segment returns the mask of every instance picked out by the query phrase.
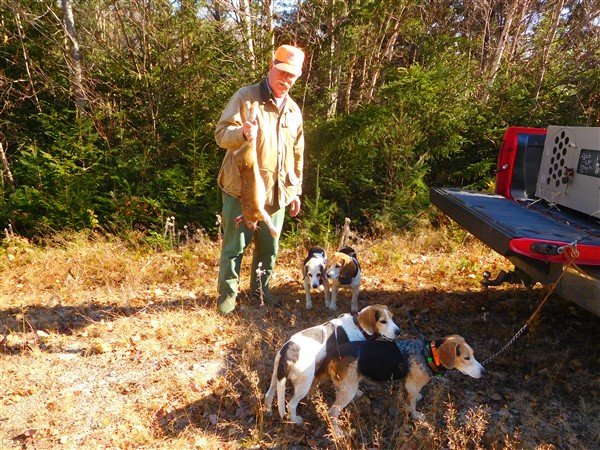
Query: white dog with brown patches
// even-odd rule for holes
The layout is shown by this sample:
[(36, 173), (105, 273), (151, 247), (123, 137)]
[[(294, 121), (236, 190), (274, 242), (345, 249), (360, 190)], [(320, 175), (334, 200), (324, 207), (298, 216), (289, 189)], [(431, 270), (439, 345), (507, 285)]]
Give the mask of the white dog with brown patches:
[(334, 253), (328, 265), (327, 276), (332, 282), (331, 301), (329, 307), (330, 310), (336, 310), (338, 294), (340, 286), (349, 286), (352, 290), (351, 312), (354, 313), (358, 311), (358, 297), (362, 274), (360, 266), (355, 251), (349, 247), (345, 247)]
[(324, 379), (330, 378), (333, 382), (336, 393), (335, 402), (329, 410), (329, 415), (332, 419), (335, 431), (339, 433), (337, 418), (345, 406), (352, 401), (358, 391), (359, 381), (364, 378), (380, 381), (385, 381), (405, 379), (405, 387), (408, 397), (407, 409), (414, 419), (422, 420), (425, 416), (416, 410), (416, 403), (422, 398), (420, 391), (434, 375), (438, 375), (450, 369), (455, 369), (473, 378), (481, 378), (486, 370), (475, 358), (472, 349), (460, 335), (452, 335), (441, 339), (431, 341), (419, 340), (374, 341), (350, 342), (339, 345), (335, 354), (327, 357), (315, 375), (315, 386)]
[(306, 304), (306, 309), (312, 309), (311, 289), (317, 289), (321, 286), (323, 286), (325, 303), (326, 308), (330, 308), (330, 292), (329, 281), (326, 275), (326, 269), (327, 259), (325, 250), (320, 247), (314, 246), (309, 249), (307, 257), (304, 261), (303, 268), (303, 274)]
[(392, 314), (385, 305), (371, 305), (362, 309), (356, 316), (346, 313), (321, 325), (309, 328), (294, 334), (281, 348), (275, 356), (274, 365), (270, 386), (265, 396), (265, 410), (267, 414), (271, 414), (273, 400), (276, 392), (279, 414), (282, 420), (285, 416), (285, 395), (286, 381), (290, 381), (294, 388), (294, 393), (287, 405), (287, 410), (291, 421), (298, 425), (303, 423), (302, 418), (296, 414), (296, 410), (299, 403), (309, 392), (314, 380), (315, 374), (320, 368), (323, 361), (330, 356), (337, 355), (339, 346), (353, 341), (362, 341), (383, 337), (389, 339), (394, 339), (402, 332), (392, 319)]

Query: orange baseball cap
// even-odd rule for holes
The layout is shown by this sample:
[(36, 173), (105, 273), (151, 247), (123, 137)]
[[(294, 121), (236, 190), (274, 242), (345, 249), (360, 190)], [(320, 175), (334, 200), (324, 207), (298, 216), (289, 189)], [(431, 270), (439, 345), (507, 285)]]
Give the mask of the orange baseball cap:
[(289, 45), (282, 45), (276, 49), (274, 60), (274, 66), (278, 69), (292, 74), (298, 76), (302, 75), (302, 67), (305, 56), (304, 52), (299, 48)]

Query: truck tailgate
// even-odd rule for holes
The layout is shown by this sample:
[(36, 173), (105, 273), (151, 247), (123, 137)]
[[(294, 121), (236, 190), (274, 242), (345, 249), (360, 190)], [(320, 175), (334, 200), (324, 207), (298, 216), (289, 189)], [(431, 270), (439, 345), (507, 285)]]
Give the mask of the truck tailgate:
[(430, 193), (431, 202), (456, 222), (498, 253), (505, 256), (519, 254), (545, 261), (564, 262), (565, 256), (552, 251), (558, 246), (576, 242), (581, 255), (577, 262), (583, 264), (600, 265), (600, 229), (594, 219), (590, 221), (545, 206), (541, 203), (533, 206), (507, 199), (499, 195), (446, 188), (431, 188)]

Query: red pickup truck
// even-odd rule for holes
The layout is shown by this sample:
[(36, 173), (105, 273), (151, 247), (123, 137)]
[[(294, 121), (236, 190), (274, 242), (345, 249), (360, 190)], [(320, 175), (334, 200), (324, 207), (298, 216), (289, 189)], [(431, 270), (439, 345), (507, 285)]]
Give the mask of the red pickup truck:
[(486, 272), (482, 285), (497, 285), (504, 282), (514, 282), (551, 284), (559, 280), (555, 290), (556, 294), (600, 316), (600, 128), (551, 126), (547, 129), (516, 127), (510, 127), (505, 134), (498, 159), (496, 172), (495, 195), (486, 193), (447, 188), (430, 188), (430, 201), (460, 225), (492, 249), (510, 260), (515, 269), (509, 273), (503, 272), (493, 279)]

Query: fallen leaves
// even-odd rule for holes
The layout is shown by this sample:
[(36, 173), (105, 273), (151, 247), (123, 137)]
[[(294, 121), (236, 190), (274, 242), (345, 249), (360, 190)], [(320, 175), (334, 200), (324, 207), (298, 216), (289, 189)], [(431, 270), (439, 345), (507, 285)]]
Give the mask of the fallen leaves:
[(97, 339), (92, 342), (92, 343), (88, 351), (88, 354), (92, 355), (96, 354), (100, 354), (107, 353), (113, 351), (113, 348), (111, 344), (102, 340), (98, 339)]
[(34, 332), (22, 333), (12, 333), (5, 335), (0, 335), (0, 349), (1, 349), (8, 353), (14, 353), (24, 351), (24, 350), (36, 348), (40, 344), (45, 345), (50, 339), (50, 335), (43, 331), (38, 330)]
[(34, 429), (28, 429), (15, 436), (13, 439), (17, 441), (33, 441), (33, 440), (38, 433), (38, 430)]
[[(139, 271), (139, 261), (124, 253), (116, 256), (128, 262), (114, 265), (108, 258), (94, 258), (107, 268), (77, 265), (76, 280), (68, 293), (54, 285), (50, 291), (35, 291), (65, 278), (61, 272), (51, 280), (38, 265), (37, 272), (47, 281), (33, 285), (23, 276), (24, 289), (0, 337), (0, 351), (19, 355), (2, 355), (0, 394), (0, 440), (10, 447), (65, 448), (240, 448), (331, 447), (325, 424), (310, 401), (302, 405), (307, 425), (298, 428), (263, 416), (261, 399), (272, 370), (272, 357), (293, 331), (321, 322), (326, 315), (321, 302), (307, 313), (299, 279), (301, 257), (283, 247), (273, 286), (287, 301), (282, 310), (259, 309), (242, 295), (240, 314), (226, 319), (215, 314), (214, 299), (218, 255), (189, 265), (189, 272), (175, 281), (182, 285), (168, 284), (151, 268)], [(488, 355), (503, 345), (512, 334), (512, 326), (532, 312), (523, 308), (525, 294), (515, 289), (496, 288), (484, 294), (474, 287), (479, 266), (493, 267), (491, 256), (471, 257), (462, 249), (452, 254), (421, 253), (413, 248), (393, 254), (386, 244), (381, 257), (362, 258), (365, 276), (360, 302), (389, 304), (402, 324), (405, 320), (403, 307), (408, 307), (417, 326), (425, 333), (464, 332), (474, 339), (477, 353)], [(576, 410), (576, 400), (584, 388), (593, 385), (590, 337), (576, 341), (577, 347), (564, 342), (569, 330), (561, 328), (542, 355), (546, 361), (568, 347), (570, 366), (564, 369), (569, 378), (559, 378), (550, 365), (549, 373), (516, 369), (512, 358), (517, 352), (516, 364), (527, 367), (532, 352), (523, 352), (524, 341), (498, 360), (486, 380), (474, 382), (455, 376), (457, 388), (452, 394), (462, 409), (484, 403), (498, 404), (497, 411), (490, 406), (490, 433), (512, 432), (512, 427), (521, 424), (530, 445), (539, 432), (531, 418), (551, 418), (544, 393), (552, 392), (558, 400), (554, 407), (583, 429), (597, 413), (597, 394), (588, 388), (588, 415)], [(427, 432), (415, 433), (394, 401), (377, 390), (347, 410), (353, 427), (362, 433), (356, 443), (366, 448), (392, 446), (392, 429), (401, 433), (394, 436), (415, 446), (436, 448)], [(590, 323), (582, 313), (555, 316), (572, 328), (575, 320)], [(76, 291), (86, 282), (104, 283), (97, 291)], [(63, 265), (54, 258), (45, 259), (50, 272)], [(435, 384), (425, 397), (435, 407)], [(559, 434), (550, 428), (542, 435), (549, 441)], [(582, 328), (596, 337), (598, 328), (593, 324)], [(553, 332), (541, 321), (539, 335)], [(121, 269), (129, 271), (132, 265), (136, 276), (117, 274)], [(491, 437), (485, 442), (491, 447), (500, 442)], [(195, 252), (193, 259), (207, 258), (203, 252)], [(448, 392), (446, 387), (438, 393), (443, 399)], [(256, 383), (246, 374), (256, 372)], [(476, 391), (468, 397), (466, 385)], [(346, 295), (340, 315), (348, 304)], [(98, 275), (92, 281), (84, 275)], [(205, 268), (197, 275), (196, 267)], [(14, 281), (10, 293), (14, 298)]]

